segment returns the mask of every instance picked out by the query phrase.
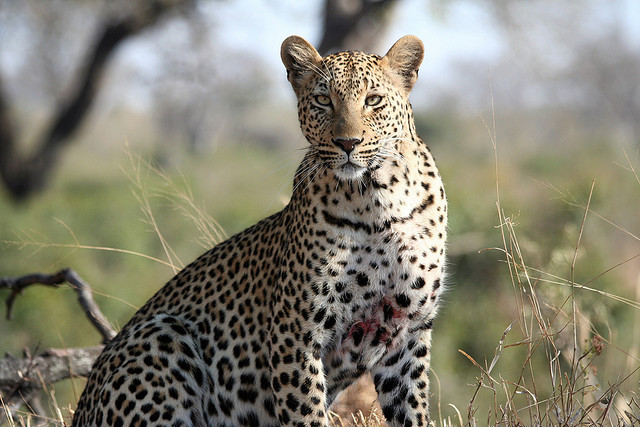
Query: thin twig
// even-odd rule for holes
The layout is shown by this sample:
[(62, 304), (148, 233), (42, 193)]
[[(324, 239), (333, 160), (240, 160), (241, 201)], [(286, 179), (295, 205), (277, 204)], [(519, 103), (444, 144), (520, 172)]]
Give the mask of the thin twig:
[(570, 269), (571, 298), (572, 308), (573, 342), (573, 351), (571, 367), (571, 372), (572, 380), (575, 373), (574, 371), (578, 348), (577, 327), (576, 315), (577, 309), (575, 295), (576, 291), (575, 284), (575, 267), (583, 233), (590, 206), (595, 185), (595, 180), (593, 180), (581, 224)]

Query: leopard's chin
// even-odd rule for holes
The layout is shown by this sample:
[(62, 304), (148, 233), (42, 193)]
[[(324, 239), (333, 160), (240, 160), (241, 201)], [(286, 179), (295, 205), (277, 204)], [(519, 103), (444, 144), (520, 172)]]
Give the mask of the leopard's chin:
[(334, 173), (337, 178), (341, 180), (348, 181), (358, 180), (361, 179), (367, 170), (366, 168), (355, 164), (349, 161), (349, 162), (343, 164), (334, 169)]

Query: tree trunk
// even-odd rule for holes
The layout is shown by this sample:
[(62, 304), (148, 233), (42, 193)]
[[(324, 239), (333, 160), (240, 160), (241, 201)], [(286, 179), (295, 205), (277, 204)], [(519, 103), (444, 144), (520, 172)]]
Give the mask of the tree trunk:
[(321, 55), (329, 54), (342, 49), (355, 49), (367, 51), (375, 50), (377, 42), (385, 29), (397, 0), (325, 0), (323, 27), (323, 34), (318, 50)]

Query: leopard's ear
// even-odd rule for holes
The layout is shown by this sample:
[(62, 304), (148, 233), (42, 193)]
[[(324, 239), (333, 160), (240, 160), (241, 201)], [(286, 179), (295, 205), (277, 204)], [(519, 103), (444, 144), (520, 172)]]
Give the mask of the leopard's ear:
[(317, 71), (320, 67), (322, 60), (321, 56), (313, 46), (302, 37), (293, 35), (284, 40), (281, 47), (281, 57), (287, 71), (287, 77), (297, 95), (300, 89), (311, 75)]
[(424, 55), (424, 46), (420, 39), (412, 35), (407, 35), (398, 40), (389, 50), (382, 61), (396, 74), (401, 78), (404, 87), (407, 93), (412, 89), (417, 79), (419, 66), (422, 62)]

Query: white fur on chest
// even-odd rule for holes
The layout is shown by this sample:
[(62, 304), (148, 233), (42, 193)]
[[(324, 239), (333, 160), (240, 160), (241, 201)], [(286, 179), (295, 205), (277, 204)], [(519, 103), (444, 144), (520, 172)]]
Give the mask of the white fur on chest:
[(411, 222), (394, 226), (383, 232), (369, 234), (363, 231), (351, 230), (328, 236), (335, 243), (327, 252), (326, 264), (322, 269), (325, 273), (318, 278), (318, 287), (324, 290), (314, 300), (316, 306), (323, 306), (336, 317), (336, 325), (332, 339), (336, 351), (344, 352), (359, 348), (368, 364), (373, 363), (390, 347), (405, 339), (407, 333), (419, 324), (423, 324), (435, 314), (437, 303), (434, 292), (442, 289), (434, 289), (434, 282), (439, 284), (443, 271), (442, 239), (416, 238), (421, 235), (423, 226)]

